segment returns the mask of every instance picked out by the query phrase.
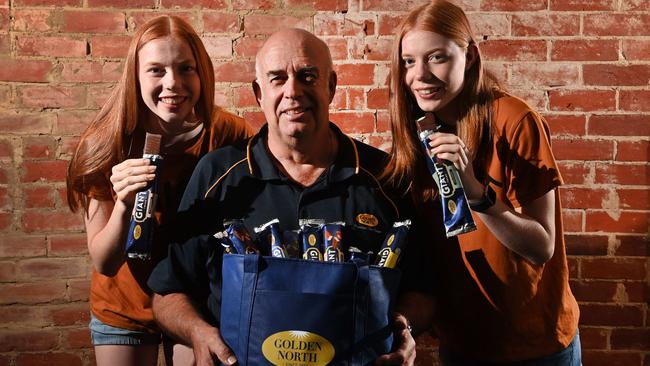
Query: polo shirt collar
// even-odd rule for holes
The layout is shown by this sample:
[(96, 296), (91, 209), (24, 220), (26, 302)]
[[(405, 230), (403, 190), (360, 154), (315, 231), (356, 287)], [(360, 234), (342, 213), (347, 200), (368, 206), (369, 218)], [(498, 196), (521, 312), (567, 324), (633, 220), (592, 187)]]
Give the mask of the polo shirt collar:
[[(283, 175), (276, 166), (266, 146), (265, 140), (268, 135), (268, 126), (266, 123), (260, 130), (249, 142), (247, 148), (247, 158), (250, 171), (254, 177), (264, 180), (280, 180), (285, 179)], [(334, 162), (327, 172), (330, 181), (342, 181), (358, 173), (360, 169), (359, 156), (356, 145), (352, 139), (346, 135), (334, 124), (330, 122), (329, 127), (333, 131), (338, 142), (338, 149), (337, 156)]]

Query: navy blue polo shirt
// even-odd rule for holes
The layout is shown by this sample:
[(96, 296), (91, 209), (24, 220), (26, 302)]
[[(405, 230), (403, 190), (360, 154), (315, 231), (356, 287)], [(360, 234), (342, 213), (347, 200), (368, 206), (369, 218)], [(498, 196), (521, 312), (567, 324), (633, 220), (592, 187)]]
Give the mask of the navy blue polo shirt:
[[(198, 304), (207, 306), (205, 315), (211, 323), (217, 324), (221, 291), (221, 264), (222, 248), (212, 235), (223, 229), (224, 220), (241, 219), (252, 234), (255, 227), (277, 218), (282, 231), (299, 229), (299, 219), (320, 219), (326, 222), (345, 222), (343, 244), (345, 248), (354, 246), (362, 250), (377, 253), (388, 231), (394, 222), (410, 218), (416, 226), (417, 218), (411, 217), (415, 211), (408, 204), (406, 199), (394, 199), (398, 196), (382, 187), (377, 177), (387, 160), (387, 154), (344, 135), (334, 124), (329, 124), (338, 141), (339, 149), (334, 163), (309, 187), (303, 187), (284, 175), (276, 166), (266, 147), (267, 126), (263, 127), (258, 134), (242, 144), (221, 148), (204, 156), (198, 164), (189, 182), (179, 208), (176, 244), (170, 246), (168, 257), (157, 265), (147, 283), (154, 292), (163, 294), (177, 292), (186, 293)], [(407, 249), (400, 267), (407, 272), (408, 253)], [(409, 242), (424, 243), (429, 241), (409, 235)]]

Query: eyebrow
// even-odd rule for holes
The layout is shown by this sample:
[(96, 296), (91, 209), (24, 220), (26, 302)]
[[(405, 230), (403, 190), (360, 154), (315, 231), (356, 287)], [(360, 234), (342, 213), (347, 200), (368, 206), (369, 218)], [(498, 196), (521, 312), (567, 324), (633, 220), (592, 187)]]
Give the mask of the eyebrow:
[[(319, 72), (319, 68), (315, 66), (306, 66), (299, 68), (296, 73), (314, 72), (318, 74)], [(268, 77), (280, 75), (287, 75), (286, 71), (282, 69), (283, 70), (273, 70), (267, 71), (265, 75)]]

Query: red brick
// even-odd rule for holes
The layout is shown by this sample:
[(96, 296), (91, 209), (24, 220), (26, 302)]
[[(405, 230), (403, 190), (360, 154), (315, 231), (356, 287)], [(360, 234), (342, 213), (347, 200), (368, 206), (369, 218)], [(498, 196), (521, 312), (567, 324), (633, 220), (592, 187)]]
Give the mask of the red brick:
[(591, 85), (614, 86), (623, 85), (628, 86), (647, 85), (650, 78), (650, 65), (625, 65), (625, 66), (606, 64), (588, 64), (583, 66), (583, 74), (585, 85)]
[(611, 341), (612, 349), (625, 350), (646, 350), (650, 349), (650, 329), (646, 328), (640, 329), (640, 328), (633, 329), (612, 329)]
[(609, 0), (550, 0), (550, 10), (555, 11), (600, 11), (607, 10), (612, 11), (616, 10), (616, 3)]
[(276, 31), (281, 28), (297, 27), (298, 28), (308, 28), (308, 25), (311, 18), (302, 18), (290, 16), (259, 15), (258, 15), (249, 15), (244, 17), (244, 30), (247, 35), (268, 35)]
[(0, 8), (0, 31), (9, 31), (11, 21), (10, 20), (10, 12), (8, 8)]
[(34, 182), (38, 181), (45, 182), (64, 182), (65, 180), (68, 162), (61, 160), (54, 160), (52, 161), (33, 161), (25, 162), (23, 166), (24, 172), (22, 182)]
[(115, 82), (119, 80), (122, 74), (123, 64), (120, 62), (85, 62), (66, 62), (63, 66), (61, 77), (61, 81), (67, 82), (88, 83)]
[(91, 348), (92, 345), (89, 328), (85, 327), (84, 328), (71, 330), (62, 332), (62, 336), (63, 342), (62, 346), (68, 349)]
[(608, 236), (590, 235), (572, 235), (568, 234), (565, 236), (567, 255), (603, 256), (608, 254)]
[(615, 92), (612, 90), (551, 90), (549, 93), (550, 109), (554, 111), (613, 111), (616, 107)]
[(51, 280), (46, 282), (25, 283), (15, 284), (0, 284), (0, 291), (3, 295), (0, 299), (0, 304), (8, 304), (17, 303), (28, 304), (48, 302), (55, 300), (62, 300), (66, 290), (66, 285), (64, 281), (55, 280)]
[(23, 195), (25, 208), (55, 208), (55, 198), (52, 190), (50, 186), (44, 186), (42, 187), (29, 187), (23, 188)]
[(0, 187), (0, 209), (9, 209), (13, 207), (11, 197), (10, 197), (8, 189), (5, 187)]
[(67, 296), (70, 301), (87, 301), (90, 290), (90, 280), (84, 279), (69, 279), (68, 282), (68, 296)]
[(78, 7), (82, 6), (82, 0), (17, 0), (13, 2), (15, 6), (65, 6)]
[(543, 61), (547, 59), (547, 50), (546, 41), (540, 40), (488, 40), (480, 43), (480, 46), (482, 53), (486, 60), (513, 61)]
[(421, 2), (414, 0), (407, 0), (398, 2), (390, 0), (363, 0), (363, 7), (359, 10), (368, 11), (385, 11), (396, 12), (401, 11), (406, 12), (421, 4)]
[(38, 280), (54, 278), (76, 278), (85, 276), (88, 272), (88, 265), (86, 257), (80, 258), (57, 258), (50, 257), (46, 258), (42, 258), (26, 259), (19, 262), (17, 268), (22, 279), (31, 280)]
[(591, 168), (583, 163), (578, 163), (560, 162), (559, 165), (561, 174), (565, 184), (587, 184), (591, 170)]
[(0, 184), (8, 184), (10, 179), (13, 180), (13, 174), (8, 172), (8, 168), (6, 167), (0, 166)]
[(0, 307), (0, 324), (7, 329), (20, 327), (24, 328), (31, 325), (42, 326), (44, 321), (42, 314), (41, 308), (37, 306), (18, 306), (14, 305), (10, 306), (5, 305), (5, 306)]
[(94, 58), (101, 57), (107, 57), (122, 58), (126, 57), (131, 40), (131, 36), (121, 35), (96, 35), (91, 38), (91, 54)]
[(481, 3), (481, 10), (500, 11), (532, 11), (547, 10), (547, 0), (522, 0), (518, 1), (506, 0), (482, 0)]
[(598, 163), (596, 166), (594, 183), (629, 185), (648, 185), (647, 178), (650, 173), (650, 167), (646, 165), (610, 164), (602, 164)]
[(233, 54), (233, 47), (231, 38), (229, 37), (202, 37), (202, 42), (203, 42), (207, 52), (211, 58), (231, 58)]
[(81, 132), (85, 130), (97, 113), (97, 111), (79, 110), (62, 110), (57, 112), (53, 134), (70, 135), (80, 135)]
[(579, 34), (580, 28), (580, 16), (575, 14), (541, 13), (526, 13), (520, 14), (516, 13), (512, 15), (512, 35), (517, 36), (571, 36)]
[(338, 85), (342, 86), (347, 85), (371, 85), (374, 83), (375, 69), (375, 64), (339, 64), (334, 66), (338, 77)]
[(86, 57), (86, 40), (72, 37), (62, 37), (56, 36), (46, 37), (40, 36), (27, 36), (23, 37), (19, 36), (16, 41), (17, 54), (21, 56), (41, 56), (64, 57)]
[(49, 256), (84, 256), (88, 254), (87, 245), (87, 238), (85, 234), (67, 234), (63, 235), (49, 235), (50, 243)]
[(580, 335), (581, 347), (583, 350), (592, 349), (606, 349), (608, 344), (608, 338), (609, 330), (602, 328), (589, 327), (581, 326), (580, 329)]
[(622, 52), (625, 59), (630, 61), (641, 60), (650, 60), (650, 40), (642, 39), (622, 39)]
[(57, 347), (59, 335), (57, 332), (43, 330), (35, 331), (8, 331), (4, 330), (0, 332), (0, 351), (4, 352), (13, 351), (38, 351), (51, 349)]
[(16, 267), (15, 263), (12, 261), (0, 261), (0, 283), (5, 282), (15, 282), (17, 278)]
[(227, 9), (227, 4), (226, 0), (161, 0), (161, 7), (166, 8), (177, 8), (186, 9), (191, 8), (214, 9)]
[(221, 63), (217, 62), (215, 65), (215, 78), (217, 82), (234, 82), (251, 83), (255, 78), (255, 62), (225, 62)]
[(156, 5), (154, 0), (88, 0), (88, 8), (100, 8), (104, 7), (123, 8), (154, 8)]
[(8, 141), (0, 141), (0, 159), (6, 158), (10, 160), (13, 159), (13, 148), (12, 144)]
[(29, 9), (18, 9), (14, 8), (14, 17), (13, 30), (27, 32), (43, 32), (52, 31), (54, 24), (53, 17), (55, 13), (51, 10)]
[(328, 47), (333, 61), (346, 60), (348, 59), (348, 43), (347, 39), (341, 38), (328, 38), (324, 40)]
[(53, 138), (46, 136), (42, 137), (29, 137), (23, 139), (23, 158), (32, 159), (42, 158), (46, 158), (51, 157), (54, 153), (56, 149), (56, 142)]
[(0, 67), (0, 81), (19, 82), (46, 82), (50, 81), (50, 73), (52, 70), (52, 63), (48, 61), (34, 60), (2, 59), (2, 67)]
[(378, 89), (370, 89), (367, 94), (368, 104), (368, 109), (388, 109), (389, 97), (389, 92), (387, 88), (380, 88)]
[[(390, 122), (390, 117), (388, 111), (384, 110), (378, 110), (377, 113), (377, 132), (382, 133), (387, 133), (391, 131)], [(388, 141), (392, 141), (392, 137), (388, 135)]]
[(201, 14), (203, 17), (203, 31), (210, 33), (235, 33), (239, 32), (239, 17), (237, 14), (221, 13), (205, 11), (202, 11)]
[(612, 303), (616, 303), (615, 299), (617, 292), (618, 284), (613, 281), (607, 281), (591, 280), (589, 281), (570, 281), (570, 286), (573, 294), (579, 302), (591, 302)]
[(49, 211), (45, 212), (35, 211), (31, 211), (25, 212), (22, 216), (22, 226), (24, 231), (28, 233), (48, 231), (62, 231), (81, 230), (84, 228), (83, 221), (80, 215), (72, 213), (66, 209), (63, 211)]
[(234, 106), (232, 95), (232, 91), (227, 87), (218, 87), (215, 91), (215, 96), (214, 101), (215, 105), (228, 109), (233, 108)]
[[(620, 100), (619, 107), (621, 110), (632, 111), (650, 111), (650, 90), (620, 90)], [(650, 129), (648, 129), (646, 135), (650, 134)]]
[(12, 225), (13, 215), (10, 213), (0, 212), (0, 230), (7, 230)]
[(69, 353), (57, 353), (49, 352), (47, 353), (27, 353), (19, 354), (16, 359), (16, 366), (46, 366), (55, 365), (78, 366), (83, 365), (83, 360), (79, 354)]
[(614, 365), (629, 366), (641, 366), (641, 355), (638, 353), (615, 351), (589, 351), (583, 352), (582, 359), (583, 365), (596, 366), (610, 366)]
[(564, 229), (565, 233), (576, 232), (583, 232), (583, 210), (563, 210), (563, 219)]
[(9, 112), (0, 112), (0, 133), (21, 134), (47, 134), (51, 133), (55, 115), (46, 113), (32, 114), (17, 113), (7, 111)]
[(267, 10), (273, 8), (276, 2), (272, 0), (232, 0), (233, 9), (239, 10), (242, 9), (252, 9)]
[(287, 9), (296, 10), (298, 9), (303, 10), (330, 11), (343, 12), (348, 12), (348, 0), (288, 0), (284, 2)]
[(64, 10), (62, 14), (63, 22), (62, 30), (65, 32), (104, 33), (118, 33), (126, 31), (125, 20), (125, 14), (115, 11), (82, 11)]
[(10, 55), (11, 51), (11, 37), (7, 34), (0, 34), (0, 55)]
[[(129, 30), (136, 30), (142, 25), (148, 21), (161, 15), (159, 11), (133, 11), (135, 12), (130, 12), (130, 14), (127, 21), (129, 25)], [(177, 16), (188, 22), (194, 28), (197, 33), (201, 34), (203, 30), (200, 22), (198, 17), (199, 13), (191, 11), (174, 11), (173, 15)]]
[(583, 136), (586, 132), (586, 117), (583, 115), (574, 115), (556, 114), (550, 115), (546, 114), (544, 116), (549, 125), (552, 135), (566, 135)]
[(109, 95), (107, 92), (107, 87), (104, 85), (95, 86), (89, 85), (87, 90), (86, 103), (88, 108), (100, 110), (99, 109), (103, 106), (107, 99)]
[(256, 107), (257, 103), (256, 98), (251, 87), (247, 86), (242, 87), (234, 88), (234, 97), (235, 107), (239, 108), (250, 107)]
[(611, 160), (614, 153), (614, 146), (612, 141), (579, 139), (557, 139), (553, 141), (553, 150), (557, 159), (562, 160)]
[(584, 19), (583, 34), (587, 36), (641, 36), (650, 35), (650, 14), (632, 14), (624, 12), (625, 13), (601, 13), (585, 14)]
[(391, 12), (390, 14), (382, 13), (378, 14), (378, 21), (377, 25), (378, 31), (378, 35), (383, 36), (392, 36), (395, 32), (399, 25), (404, 19), (404, 15), (400, 14), (396, 15)]
[(73, 153), (74, 152), (79, 141), (79, 137), (62, 137), (61, 140), (61, 147), (60, 152), (63, 156), (68, 157), (70, 157)]
[(588, 212), (586, 218), (586, 230), (592, 232), (607, 232), (630, 233), (646, 233), (648, 230), (648, 221), (650, 218), (650, 211), (640, 212), (621, 211), (616, 213), (616, 217), (612, 217), (606, 212)]
[(616, 235), (617, 242), (615, 248), (614, 255), (621, 256), (639, 256), (643, 257), (648, 255), (648, 249), (649, 241), (647, 237), (641, 236), (630, 236)]
[(348, 108), (347, 99), (348, 90), (346, 89), (339, 88), (336, 92), (332, 102), (330, 104), (330, 111), (337, 110), (343, 110)]
[(54, 307), (49, 307), (46, 312), (46, 318), (48, 322), (48, 325), (61, 326), (66, 326), (87, 324), (90, 320), (90, 314), (88, 304), (84, 303), (72, 303)]
[[(0, 236), (0, 257), (29, 257), (42, 256), (46, 254), (47, 242), (45, 236), (29, 236), (22, 234), (4, 234)], [(16, 244), (20, 242), (20, 246)]]
[[(643, 322), (642, 319), (643, 311), (639, 306), (631, 305), (597, 304), (586, 304), (582, 303), (580, 307), (581, 312), (580, 320), (580, 324), (587, 325), (612, 326), (641, 326)], [(585, 363), (585, 365), (592, 365), (589, 363)], [(620, 365), (627, 365), (629, 364), (623, 363)]]
[(547, 94), (545, 90), (539, 89), (526, 88), (522, 89), (510, 88), (509, 90), (512, 94), (517, 96), (523, 100), (532, 108), (538, 111), (542, 112), (547, 110), (548, 101)]
[(650, 115), (633, 114), (635, 115), (594, 115), (589, 118), (588, 129), (590, 135), (611, 136), (646, 136), (650, 135)]
[(375, 31), (375, 22), (374, 18), (366, 16), (354, 16), (346, 14), (332, 16), (330, 15), (316, 15), (314, 18), (314, 33), (320, 36), (353, 36), (364, 37), (370, 35), (374, 35)]
[(646, 11), (650, 8), (650, 0), (623, 0), (622, 2), (621, 0), (620, 10), (625, 11), (635, 10)]
[(347, 105), (347, 109), (354, 110), (363, 110), (367, 109), (365, 99), (365, 90), (353, 88), (354, 89), (348, 89), (347, 92), (348, 101)]
[(628, 189), (618, 188), (617, 192), (620, 202), (620, 206), (622, 209), (647, 210), (650, 202), (650, 191), (646, 188), (632, 189)]
[(255, 57), (258, 51), (264, 43), (264, 39), (247, 37), (242, 37), (235, 41), (234, 48), (234, 53), (239, 56), (244, 57)]
[[(382, 135), (378, 136), (376, 135), (372, 135), (368, 137), (368, 139), (367, 143), (372, 146), (379, 149), (384, 151), (387, 152), (390, 150), (391, 145), (391, 141), (390, 137)], [(419, 350), (418, 352), (418, 358), (419, 356)]]
[(484, 36), (506, 36), (510, 35), (510, 21), (507, 14), (481, 13), (472, 13), (467, 15), (474, 33), (477, 37)]
[(261, 111), (249, 112), (248, 111), (243, 113), (243, 117), (249, 124), (255, 130), (257, 130), (263, 126), (266, 122), (266, 120), (264, 115)]
[(18, 89), (18, 93), (20, 102), (24, 107), (51, 108), (80, 107), (84, 106), (86, 100), (85, 95), (87, 90), (83, 87), (50, 86), (46, 87), (34, 86), (26, 86)]
[(375, 127), (375, 117), (374, 113), (360, 112), (336, 112), (334, 113), (330, 113), (330, 119), (345, 133), (351, 134), (370, 133), (374, 131)]
[(578, 66), (571, 64), (562, 64), (534, 63), (528, 64), (516, 64), (511, 67), (512, 77), (509, 81), (508, 85), (515, 86), (520, 85), (528, 87), (550, 86), (554, 87), (568, 85), (574, 85), (579, 84), (579, 70)]
[(557, 40), (552, 43), (551, 59), (554, 61), (618, 61), (618, 40)]
[(366, 39), (366, 45), (364, 51), (367, 60), (384, 61), (390, 61), (390, 57), (393, 41), (392, 39)]
[(603, 208), (604, 203), (608, 198), (610, 194), (610, 190), (606, 189), (601, 189), (589, 187), (588, 188), (576, 187), (569, 188), (563, 188), (561, 196), (562, 207), (569, 209), (585, 209), (594, 208), (598, 209)]

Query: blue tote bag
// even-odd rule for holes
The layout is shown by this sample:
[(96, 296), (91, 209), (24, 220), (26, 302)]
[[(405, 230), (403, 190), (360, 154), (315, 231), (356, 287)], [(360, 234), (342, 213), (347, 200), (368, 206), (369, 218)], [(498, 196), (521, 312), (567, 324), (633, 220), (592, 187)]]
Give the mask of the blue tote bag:
[(328, 365), (367, 365), (380, 355), (390, 352), (393, 344), (391, 315), (400, 277), (400, 270), (352, 263), (331, 263), (248, 255), (224, 254), (222, 271), (223, 277), (220, 331), (225, 341), (235, 354), (240, 365), (315, 366)]

